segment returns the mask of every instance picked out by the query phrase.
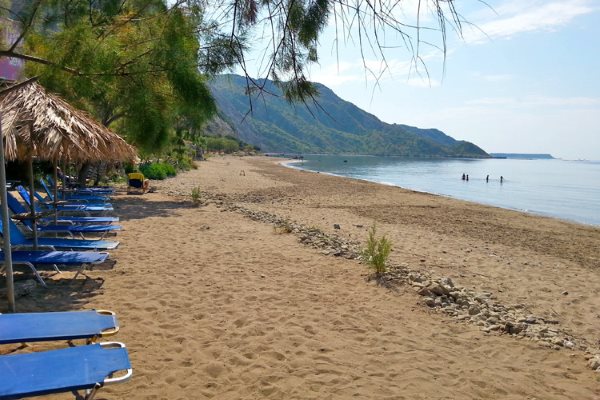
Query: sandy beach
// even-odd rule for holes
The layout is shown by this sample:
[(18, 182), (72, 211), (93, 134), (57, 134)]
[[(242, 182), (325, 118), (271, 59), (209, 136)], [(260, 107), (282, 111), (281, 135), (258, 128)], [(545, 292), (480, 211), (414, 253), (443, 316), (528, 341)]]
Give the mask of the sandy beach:
[[(122, 329), (113, 339), (127, 344), (135, 376), (127, 383), (103, 389), (98, 397), (109, 399), (533, 399), (600, 399), (600, 374), (588, 366), (589, 351), (600, 351), (600, 229), (392, 187), (286, 168), (270, 157), (214, 157), (198, 164), (198, 168), (161, 182), (152, 182), (156, 192), (142, 195), (118, 194), (113, 203), (124, 228), (116, 237), (122, 245), (110, 255), (117, 265), (87, 272), (94, 279), (72, 278), (73, 271), (48, 277), (48, 290), (39, 289), (17, 300), (18, 311), (109, 309), (116, 312)], [(510, 306), (550, 323), (576, 344), (558, 346), (497, 330), (483, 331), (481, 326), (427, 306), (414, 285), (397, 284), (393, 290), (368, 281), (369, 269), (356, 259), (337, 256), (330, 251), (303, 243), (302, 237), (264, 221), (248, 218), (249, 213), (269, 214), (361, 247), (373, 222), (394, 244), (389, 262), (416, 273), (449, 278), (456, 284), (478, 293), (487, 293), (496, 304)], [(201, 189), (203, 206), (194, 207), (189, 195), (195, 186)], [(34, 344), (24, 351), (44, 349), (65, 344)], [(17, 346), (1, 346), (3, 354)]]

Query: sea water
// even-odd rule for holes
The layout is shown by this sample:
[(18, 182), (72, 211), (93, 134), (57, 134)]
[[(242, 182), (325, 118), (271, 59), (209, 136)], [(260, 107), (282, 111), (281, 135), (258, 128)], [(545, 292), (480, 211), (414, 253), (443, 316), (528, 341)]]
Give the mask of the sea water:
[[(294, 167), (403, 187), (409, 189), (448, 196), (460, 199), (574, 221), (586, 224), (600, 225), (600, 162), (588, 161), (497, 159), (412, 159), (397, 157), (355, 156), (331, 155), (305, 155), (303, 162), (293, 163)], [(469, 175), (469, 181), (462, 180), (462, 174)]]

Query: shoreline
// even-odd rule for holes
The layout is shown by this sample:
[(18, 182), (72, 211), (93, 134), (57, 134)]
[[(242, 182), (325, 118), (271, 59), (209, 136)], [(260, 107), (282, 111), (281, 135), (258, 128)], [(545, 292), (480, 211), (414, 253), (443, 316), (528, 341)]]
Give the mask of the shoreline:
[[(127, 344), (134, 373), (130, 382), (105, 388), (106, 398), (281, 399), (430, 399), (596, 399), (600, 373), (589, 368), (589, 356), (579, 345), (597, 342), (600, 329), (600, 230), (453, 199), (378, 184), (304, 172), (282, 166), (267, 157), (217, 156), (174, 178), (152, 183), (157, 192), (136, 196), (118, 195), (113, 204), (124, 228), (118, 237), (122, 245), (110, 255), (118, 262), (113, 268), (86, 270), (91, 279), (72, 279), (76, 271), (45, 275), (49, 289), (37, 290), (17, 301), (19, 311), (64, 311), (96, 308), (116, 311), (121, 330), (113, 339)], [(557, 335), (563, 346), (495, 330), (485, 331), (487, 321), (460, 321), (441, 308), (429, 306), (415, 284), (402, 281), (392, 291), (368, 280), (369, 270), (355, 259), (353, 252), (363, 247), (372, 222), (394, 243), (389, 262), (424, 282), (431, 277), (450, 277), (455, 287), (478, 294), (468, 302), (486, 302), (488, 311), (474, 310), (470, 318), (510, 314), (539, 318), (533, 329)], [(60, 344), (33, 343), (22, 352), (43, 350)], [(191, 190), (201, 187), (202, 206), (192, 205)], [(327, 250), (332, 246), (348, 246), (346, 255)], [(280, 229), (277, 221), (290, 221), (289, 229)], [(0, 347), (5, 355), (16, 346)]]
[[(389, 182), (383, 182), (333, 173), (313, 170), (292, 165), (303, 162), (300, 160), (291, 159), (277, 163), (283, 166), (289, 168), (302, 171), (332, 176), (340, 178), (350, 179), (399, 188), (403, 190), (419, 193), (427, 194), (455, 200), (464, 201), (479, 205), (518, 212), (534, 216), (553, 219), (564, 222), (571, 223), (594, 228), (600, 228), (600, 223), (584, 222), (577, 220), (559, 216), (548, 213), (532, 211), (525, 209), (488, 203), (480, 202), (447, 194), (416, 189), (403, 186)], [(555, 158), (551, 160), (561, 160)]]

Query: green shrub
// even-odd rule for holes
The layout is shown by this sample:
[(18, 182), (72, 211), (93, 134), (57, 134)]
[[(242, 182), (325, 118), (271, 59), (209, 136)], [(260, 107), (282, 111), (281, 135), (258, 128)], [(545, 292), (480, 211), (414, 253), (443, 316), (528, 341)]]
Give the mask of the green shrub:
[(215, 151), (220, 152), (231, 153), (239, 151), (240, 147), (239, 143), (235, 139), (226, 137), (206, 137), (206, 146), (208, 151)]
[(140, 166), (140, 172), (143, 173), (146, 178), (156, 180), (163, 180), (169, 177), (175, 176), (177, 173), (175, 167), (168, 163), (151, 163), (149, 164), (145, 164)]
[(166, 163), (161, 163), (163, 169), (168, 177), (173, 177), (177, 175), (177, 170), (172, 164)]
[(194, 167), (193, 159), (190, 155), (186, 154), (171, 154), (168, 159), (168, 164), (172, 165), (178, 171), (188, 171)]
[(135, 165), (133, 163), (129, 162), (124, 165), (124, 170), (126, 174), (132, 173), (136, 171)]
[(166, 171), (162, 168), (160, 164), (156, 163), (153, 163), (140, 166), (140, 172), (144, 174), (145, 177), (149, 179), (160, 180), (164, 180), (167, 176)]
[(362, 252), (362, 259), (367, 262), (374, 271), (377, 276), (381, 275), (387, 271), (387, 260), (391, 252), (392, 244), (390, 240), (384, 235), (378, 239), (376, 235), (376, 226), (374, 224), (369, 231), (366, 248)]
[(193, 168), (194, 164), (192, 159), (188, 157), (186, 157), (178, 160), (176, 165), (177, 169), (184, 171), (188, 171)]
[(194, 187), (191, 192), (191, 196), (193, 204), (196, 206), (200, 205), (201, 203), (201, 191), (200, 187)]

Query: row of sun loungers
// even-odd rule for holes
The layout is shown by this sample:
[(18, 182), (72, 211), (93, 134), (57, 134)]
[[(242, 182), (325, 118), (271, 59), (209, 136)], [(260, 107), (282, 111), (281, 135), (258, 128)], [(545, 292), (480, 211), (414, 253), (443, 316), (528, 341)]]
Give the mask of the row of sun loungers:
[[(113, 312), (89, 310), (89, 311), (0, 314), (0, 345), (46, 341), (68, 341), (68, 345), (49, 351), (0, 355), (0, 399), (17, 399), (63, 392), (72, 392), (76, 398), (93, 399), (100, 388), (108, 384), (126, 381), (132, 376), (132, 370), (125, 345), (119, 342), (107, 342), (97, 343), (97, 340), (117, 333), (119, 328), (116, 316)], [(82, 269), (86, 266), (105, 262), (110, 256), (105, 250), (115, 249), (120, 242), (104, 240), (105, 235), (119, 231), (121, 227), (113, 224), (119, 218), (103, 215), (113, 209), (109, 201), (112, 190), (107, 188), (87, 189), (72, 192), (57, 201), (43, 179), (40, 183), (48, 197), (36, 196), (37, 225), (25, 217), (31, 212), (31, 199), (25, 188), (17, 187), (17, 193), (22, 197), (22, 203), (9, 191), (8, 206), (19, 222), (10, 221), (10, 227), (13, 265), (25, 265), (34, 275), (41, 285), (47, 286), (38, 272), (38, 268), (51, 268), (60, 273), (58, 266), (76, 266)], [(33, 250), (32, 230), (36, 228), (38, 250)], [(4, 268), (4, 253), (0, 251), (0, 273)], [(83, 345), (73, 346), (75, 340), (85, 340)], [(50, 212), (54, 207), (58, 207), (58, 215)], [(82, 239), (74, 239), (76, 234)], [(3, 226), (0, 220), (0, 233)], [(49, 234), (56, 237), (44, 237)]]
[(49, 341), (69, 341), (85, 339), (86, 345), (60, 348), (55, 350), (22, 354), (13, 354), (0, 356), (0, 399), (15, 399), (64, 392), (75, 392), (79, 398), (92, 399), (103, 385), (127, 381), (133, 374), (125, 344), (118, 342), (95, 343), (98, 338), (116, 334), (119, 329), (116, 317), (113, 312), (89, 310), (91, 311), (16, 314), (0, 314), (0, 344), (4, 344)]

